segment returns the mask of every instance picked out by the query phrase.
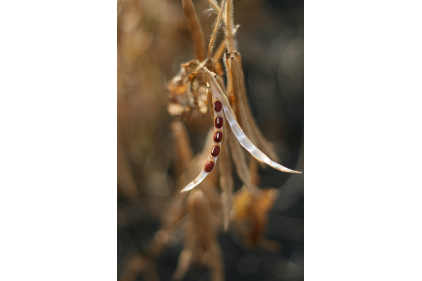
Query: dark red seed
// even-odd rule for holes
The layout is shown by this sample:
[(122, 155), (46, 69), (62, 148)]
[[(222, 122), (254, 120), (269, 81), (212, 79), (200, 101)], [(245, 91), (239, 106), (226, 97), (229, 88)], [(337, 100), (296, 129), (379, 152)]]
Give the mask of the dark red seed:
[(211, 172), (214, 166), (214, 163), (210, 161), (207, 161), (204, 166), (204, 170), (207, 172)]
[(215, 132), (214, 137), (214, 141), (218, 143), (221, 142), (222, 138), (222, 133), (220, 131), (216, 131), (218, 132)]
[(223, 125), (223, 118), (219, 117), (218, 116), (215, 120), (215, 127), (217, 128), (221, 128)]
[(211, 155), (215, 157), (216, 157), (218, 156), (220, 151), (220, 147), (218, 146), (213, 146), (211, 151)]
[(220, 101), (216, 101), (214, 105), (214, 108), (216, 112), (220, 112), (222, 107), (222, 105)]

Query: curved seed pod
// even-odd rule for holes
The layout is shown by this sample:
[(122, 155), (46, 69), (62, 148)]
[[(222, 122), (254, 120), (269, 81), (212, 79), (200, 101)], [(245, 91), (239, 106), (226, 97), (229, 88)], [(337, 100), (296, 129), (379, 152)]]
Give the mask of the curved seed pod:
[[(208, 156), (210, 148), (212, 147), (214, 143), (213, 139), (214, 131), (214, 127), (210, 127), (206, 136), (206, 140), (203, 146), (201, 151), (196, 159), (195, 167), (195, 171), (190, 179), (194, 178), (199, 172), (202, 168)], [(204, 193), (208, 186), (208, 189), (212, 189), (218, 187), (218, 172), (213, 169), (208, 175), (205, 180), (201, 184), (201, 189)], [(214, 122), (214, 117), (213, 110), (211, 107), (210, 116), (211, 122)], [(184, 188), (189, 181), (186, 181), (183, 186)], [(208, 195), (207, 198), (211, 198)], [(219, 203), (219, 198), (217, 200)], [(211, 103), (212, 105), (212, 100)]]
[(191, 190), (204, 180), (207, 175), (214, 169), (218, 156), (220, 152), (220, 147), (222, 139), (223, 133), (223, 125), (224, 115), (222, 106), (221, 98), (212, 95), (212, 103), (214, 106), (214, 142), (207, 159), (201, 172), (194, 181), (188, 184), (185, 188), (180, 191), (185, 192)]
[(254, 193), (255, 189), (256, 188), (252, 186), (250, 179), (248, 175), (248, 169), (246, 160), (243, 152), (239, 143), (231, 131), (230, 133), (228, 129), (226, 135), (228, 137), (228, 141), (232, 158), (235, 165), (236, 170), (239, 177), (251, 193)]
[[(210, 72), (205, 66), (203, 70), (208, 83), (210, 84), (210, 88), (213, 95), (216, 99), (220, 99), (222, 101), (223, 109), (227, 109), (230, 113), (236, 122), (237, 122), (237, 120), (232, 108), (231, 107), (228, 99), (226, 95), (219, 84), (222, 83), (222, 81), (218, 82), (219, 81), (215, 79), (219, 77), (214, 73)], [(227, 118), (227, 113), (226, 116)]]
[(222, 90), (224, 92), (225, 92), (225, 88), (223, 80), (218, 76), (216, 75), (214, 75), (214, 77), (218, 84)]
[(213, 96), (217, 99), (221, 99), (223, 102), (222, 104), (225, 116), (231, 128), (233, 133), (236, 137), (241, 145), (255, 158), (259, 161), (264, 163), (274, 168), (283, 172), (292, 173), (300, 173), (302, 172), (292, 170), (281, 165), (273, 161), (253, 144), (247, 137), (244, 133), (237, 121), (234, 113), (227, 98), (221, 88), (218, 84), (214, 77), (215, 74), (211, 73), (208, 69), (204, 68), (204, 72), (207, 80), (210, 85)]
[(238, 122), (241, 124), (245, 133), (251, 141), (259, 146), (257, 139), (255, 135), (251, 126), (251, 123), (248, 117), (248, 112), (244, 109), (249, 107), (247, 103), (246, 106), (243, 102), (242, 97), (245, 93), (242, 91), (244, 90), (243, 85), (243, 81), (241, 81), (241, 77), (236, 64), (235, 59), (232, 55), (229, 60), (225, 63), (228, 63), (231, 74), (233, 91), (236, 101), (238, 105), (236, 113), (237, 113)]
[[(257, 136), (253, 128), (253, 123), (254, 121), (252, 117), (249, 109), (249, 105), (245, 97), (246, 93), (244, 87), (243, 72), (237, 68), (236, 62), (234, 62), (235, 58), (231, 54), (235, 52), (231, 52), (230, 54), (226, 48), (224, 59), (228, 74), (228, 82), (230, 83), (232, 96), (235, 101), (234, 105), (237, 105), (234, 110), (238, 118), (238, 122), (242, 127), (246, 135), (250, 138), (251, 142), (255, 144), (274, 160), (278, 161), (278, 158), (273, 158), (274, 154), (272, 154), (262, 146), (260, 142), (257, 141)], [(265, 164), (259, 161), (260, 166), (265, 169)], [(244, 102), (243, 97), (245, 100)]]

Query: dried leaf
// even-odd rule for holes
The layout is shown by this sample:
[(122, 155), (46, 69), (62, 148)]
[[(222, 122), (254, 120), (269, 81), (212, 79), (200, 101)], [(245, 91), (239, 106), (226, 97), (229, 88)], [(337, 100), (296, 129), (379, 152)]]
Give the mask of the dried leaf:
[(249, 247), (255, 247), (261, 242), (267, 223), (267, 214), (269, 210), (273, 205), (278, 193), (276, 189), (268, 189), (262, 190), (258, 189), (254, 196), (247, 189), (243, 188), (235, 195), (233, 201), (233, 219), (236, 224), (241, 235)]

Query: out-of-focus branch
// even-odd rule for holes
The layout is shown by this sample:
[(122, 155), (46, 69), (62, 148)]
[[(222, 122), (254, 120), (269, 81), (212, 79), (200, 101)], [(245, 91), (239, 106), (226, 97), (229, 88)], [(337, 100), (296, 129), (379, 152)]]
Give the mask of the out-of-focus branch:
[(195, 52), (195, 56), (197, 60), (201, 61), (205, 59), (205, 41), (201, 25), (195, 11), (193, 4), (191, 0), (182, 0), (182, 1), (184, 12), (189, 23), (189, 27), (191, 31), (194, 44)]

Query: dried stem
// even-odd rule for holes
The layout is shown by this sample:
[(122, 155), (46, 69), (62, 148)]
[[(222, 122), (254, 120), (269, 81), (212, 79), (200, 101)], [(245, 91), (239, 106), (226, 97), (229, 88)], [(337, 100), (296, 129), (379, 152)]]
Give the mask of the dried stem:
[(212, 57), (213, 60), (215, 61), (219, 61), (223, 55), (226, 47), (226, 43), (224, 39), (220, 44), (215, 52)]
[(235, 98), (233, 95), (233, 91), (232, 82), (233, 81), (231, 69), (229, 62), (228, 63), (229, 56), (227, 52), (227, 49), (225, 49), (225, 55), (223, 61), (226, 69), (227, 83), (227, 92), (226, 90), (227, 96), (232, 96)]
[(229, 52), (236, 51), (236, 45), (233, 36), (233, 0), (229, 0), (227, 3), (227, 8), (225, 12), (226, 20), (226, 27), (227, 25), (226, 34), (227, 32), (226, 36), (227, 46)]
[(208, 53), (207, 58), (211, 58), (212, 50), (215, 39), (217, 34), (221, 19), (222, 15), (223, 8), (227, 1), (228, 0), (223, 0), (222, 3), (221, 8), (216, 21), (212, 35), (212, 36), (209, 43), (208, 49)]
[(217, 14), (221, 13), (220, 12), (220, 9), (216, 1), (214, 0), (208, 0), (206, 1), (210, 4)]
[[(226, 41), (227, 37), (225, 37), (223, 41), (222, 41), (217, 49), (214, 54), (212, 58), (215, 61), (219, 61), (225, 52), (227, 52), (227, 48), (226, 47), (227, 43)], [(237, 26), (233, 29), (232, 36), (234, 36), (235, 35), (240, 25), (235, 25)]]

